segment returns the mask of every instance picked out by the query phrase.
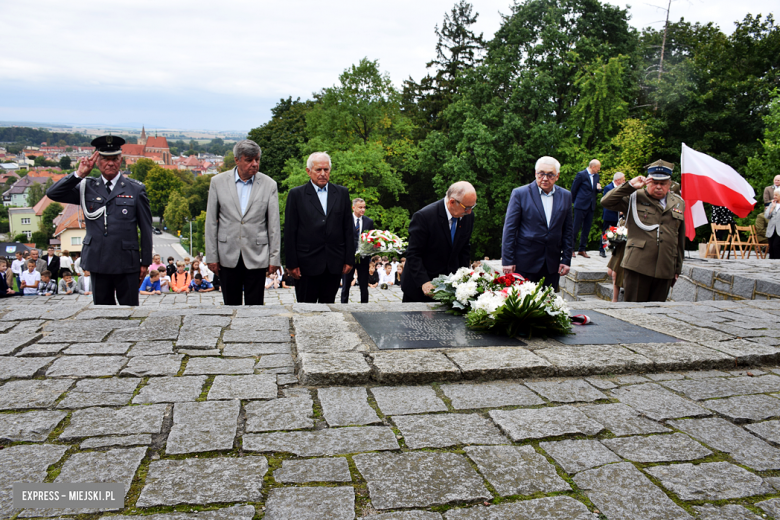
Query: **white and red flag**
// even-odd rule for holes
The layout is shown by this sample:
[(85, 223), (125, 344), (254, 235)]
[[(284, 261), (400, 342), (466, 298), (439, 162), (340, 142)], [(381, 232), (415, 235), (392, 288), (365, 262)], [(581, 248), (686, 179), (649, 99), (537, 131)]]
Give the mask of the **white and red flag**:
[(729, 166), (705, 154), (688, 147), (683, 142), (682, 147), (681, 166), (682, 176), (681, 193), (686, 205), (685, 212), (686, 236), (692, 241), (695, 236), (695, 228), (708, 223), (707, 217), (703, 206), (704, 202), (727, 208), (739, 217), (744, 218), (753, 210), (756, 203), (754, 189), (738, 172)]

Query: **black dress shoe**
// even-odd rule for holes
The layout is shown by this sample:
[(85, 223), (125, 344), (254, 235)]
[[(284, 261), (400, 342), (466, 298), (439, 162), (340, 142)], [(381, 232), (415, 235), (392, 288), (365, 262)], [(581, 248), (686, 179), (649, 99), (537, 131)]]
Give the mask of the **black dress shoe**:
[(606, 254), (604, 250), (602, 248), (599, 253), (601, 257), (606, 258)]

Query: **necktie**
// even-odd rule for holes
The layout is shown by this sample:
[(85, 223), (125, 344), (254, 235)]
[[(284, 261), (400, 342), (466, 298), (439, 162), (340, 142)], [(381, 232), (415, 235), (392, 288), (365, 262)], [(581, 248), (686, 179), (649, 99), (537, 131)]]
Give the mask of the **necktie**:
[(356, 219), (355, 224), (355, 230), (358, 231), (360, 230), (360, 219)]
[(451, 230), (451, 238), (453, 245), (454, 243), (454, 239), (456, 231), (458, 220), (458, 218), (452, 218)]
[(111, 192), (111, 185), (112, 181), (107, 181), (105, 185), (105, 187), (108, 193), (110, 194)]

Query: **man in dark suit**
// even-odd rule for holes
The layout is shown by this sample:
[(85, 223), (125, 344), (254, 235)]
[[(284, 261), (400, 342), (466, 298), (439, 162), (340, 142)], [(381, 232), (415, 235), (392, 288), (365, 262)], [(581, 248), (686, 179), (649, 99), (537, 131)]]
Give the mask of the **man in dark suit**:
[(572, 185), (571, 192), (574, 208), (573, 239), (576, 239), (576, 234), (581, 231), (579, 243), (579, 254), (586, 258), (590, 258), (586, 251), (588, 242), (588, 237), (592, 224), (597, 200), (596, 195), (601, 189), (599, 182), (599, 173), (601, 164), (598, 160), (594, 159), (590, 161), (588, 168), (579, 172), (576, 176)]
[[(368, 291), (368, 270), (370, 258), (366, 257), (357, 262), (354, 269), (348, 273), (344, 274), (342, 278), (341, 303), (348, 303), (350, 289), (354, 275), (357, 273), (357, 283), (359, 284), (361, 297), (361, 303), (368, 303), (369, 294)], [(369, 231), (374, 229), (374, 223), (371, 218), (364, 216), (366, 209), (366, 203), (362, 198), (357, 198), (352, 201), (353, 218), (354, 226), (353, 231), (355, 248), (356, 252), (360, 236), (363, 232)]]
[[(71, 204), (80, 204), (85, 217), (86, 233), (83, 243), (80, 267), (91, 272), (94, 303), (98, 305), (116, 305), (117, 299), (120, 305), (139, 305), (139, 274), (143, 277), (152, 261), (152, 219), (149, 202), (143, 184), (136, 180), (122, 176), (119, 171), (121, 160), (121, 146), (126, 142), (122, 138), (108, 135), (96, 138), (91, 143), (97, 149), (91, 157), (81, 160), (76, 171), (60, 180), (47, 191), (47, 196), (54, 201)], [(86, 178), (95, 166), (101, 173), (101, 177)]]
[(331, 160), (327, 153), (317, 151), (308, 157), (306, 171), (312, 181), (291, 190), (288, 195), (285, 213), (285, 247), (288, 270), (296, 280), (296, 295), (299, 302), (316, 303), (334, 303), (342, 276), (351, 271), (355, 260), (354, 228), (348, 188), (330, 183)]
[[(620, 218), (621, 214), (606, 208), (603, 208), (603, 221), (602, 232), (606, 232), (609, 227), (616, 226)], [(613, 189), (622, 185), (625, 181), (625, 175), (621, 172), (616, 172), (613, 177), (613, 181), (603, 188), (603, 198)], [(606, 251), (605, 253), (606, 244), (602, 242), (599, 252), (601, 257), (606, 257)]]
[(535, 165), (536, 180), (528, 185), (513, 189), (510, 198), (504, 224), (502, 244), (502, 265), (504, 274), (516, 272), (533, 282), (539, 282), (543, 277), (546, 285), (558, 290), (560, 277), (568, 274), (571, 262), (573, 243), (571, 204), (571, 193), (563, 188), (555, 186), (560, 170), (560, 163), (552, 157), (541, 157)]
[(56, 284), (59, 276), (60, 266), (60, 258), (56, 256), (54, 247), (49, 246), (47, 252), (47, 256), (43, 258), (47, 263), (46, 269), (53, 273), (51, 278)]
[(470, 259), (470, 240), (474, 221), (473, 210), (476, 206), (477, 195), (473, 186), (469, 182), (462, 181), (455, 183), (448, 188), (445, 198), (429, 205), (414, 214), (409, 227), (409, 244), (406, 253), (406, 262), (401, 281), (404, 302), (426, 302), (433, 301), (430, 296), (434, 290), (431, 281), (438, 276), (453, 273), (459, 268), (468, 266)]

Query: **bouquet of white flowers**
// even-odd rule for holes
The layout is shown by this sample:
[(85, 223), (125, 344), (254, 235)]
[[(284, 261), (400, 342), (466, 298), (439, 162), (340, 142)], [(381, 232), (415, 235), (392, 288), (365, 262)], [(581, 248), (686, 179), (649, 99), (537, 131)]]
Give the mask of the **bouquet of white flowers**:
[(610, 226), (605, 232), (602, 237), (602, 240), (607, 244), (614, 244), (624, 242), (627, 240), (627, 226)]
[(455, 314), (465, 314), (469, 309), (471, 302), (486, 290), (490, 288), (495, 278), (495, 272), (486, 264), (473, 270), (467, 267), (460, 268), (454, 274), (438, 276), (431, 282), (434, 286), (434, 299), (451, 307), (450, 311)]
[(375, 255), (383, 255), (390, 254), (401, 255), (407, 245), (405, 241), (398, 236), (386, 230), (377, 230), (375, 229), (362, 233), (359, 241), (355, 256), (358, 263), (362, 257), (369, 257)]

